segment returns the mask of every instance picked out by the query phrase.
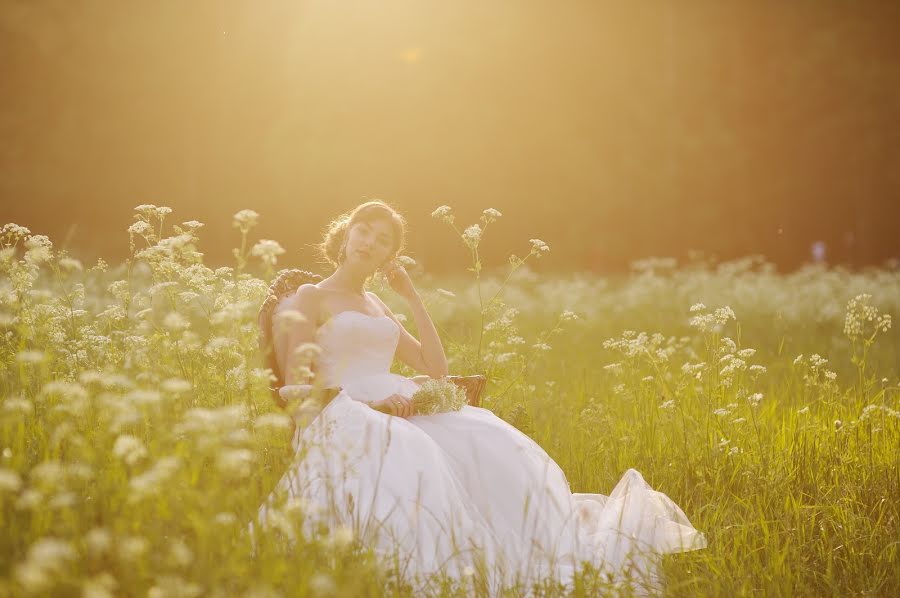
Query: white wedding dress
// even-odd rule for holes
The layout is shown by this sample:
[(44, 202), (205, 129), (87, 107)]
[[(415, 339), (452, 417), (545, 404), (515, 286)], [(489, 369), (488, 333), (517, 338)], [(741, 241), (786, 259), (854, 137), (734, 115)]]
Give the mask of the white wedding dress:
[(389, 372), (399, 340), (399, 328), (392, 318), (342, 310), (319, 328), (315, 338), (321, 349), (317, 375), (326, 387), (341, 387), (341, 391), (292, 442), (298, 457), (259, 512), (259, 523), (264, 526), (276, 499), (292, 499), (304, 507), (307, 534), (323, 524), (331, 529), (350, 528), (358, 538), (374, 548), (414, 586), (424, 592), (428, 575), (441, 572), (467, 583), (475, 571), (495, 595), (503, 585), (523, 583), (523, 588), (549, 575), (568, 585), (584, 560), (638, 591), (652, 591), (657, 585), (660, 554), (705, 548), (706, 541), (671, 498), (650, 488), (638, 472), (630, 468), (609, 495), (571, 493), (564, 473), (536, 442), (486, 409), (468, 406), (457, 412), (405, 418), (388, 416), (365, 405), (395, 393), (409, 397), (419, 387), (415, 381)]

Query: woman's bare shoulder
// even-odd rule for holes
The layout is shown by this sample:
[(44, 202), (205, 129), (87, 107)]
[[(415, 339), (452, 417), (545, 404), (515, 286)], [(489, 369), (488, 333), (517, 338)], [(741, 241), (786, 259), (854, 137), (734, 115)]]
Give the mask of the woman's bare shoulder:
[(276, 311), (294, 310), (299, 312), (308, 318), (315, 320), (318, 316), (320, 307), (321, 290), (312, 283), (306, 283), (299, 286), (295, 292), (287, 296), (279, 302)]

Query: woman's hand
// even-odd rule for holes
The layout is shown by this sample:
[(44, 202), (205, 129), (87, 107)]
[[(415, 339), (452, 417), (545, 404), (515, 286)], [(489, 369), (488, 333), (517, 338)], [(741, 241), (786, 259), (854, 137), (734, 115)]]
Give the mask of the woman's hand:
[(383, 272), (391, 288), (401, 297), (409, 299), (415, 292), (414, 286), (405, 268), (396, 260), (392, 260), (383, 267)]
[(382, 400), (370, 403), (370, 407), (379, 411), (393, 415), (406, 418), (415, 415), (415, 407), (410, 399), (398, 394), (394, 394)]

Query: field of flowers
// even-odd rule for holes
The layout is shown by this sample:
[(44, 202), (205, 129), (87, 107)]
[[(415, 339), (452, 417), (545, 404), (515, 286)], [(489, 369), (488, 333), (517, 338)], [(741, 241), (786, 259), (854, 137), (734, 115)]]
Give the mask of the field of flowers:
[[(506, 268), (483, 267), (477, 249), (500, 212), (486, 209), (480, 224), (457, 230), (449, 207), (433, 213), (449, 225), (446, 243), (463, 242), (473, 257), (457, 276), (434, 278), (405, 260), (444, 340), (452, 374), (487, 373), (483, 405), (535, 438), (564, 469), (574, 492), (608, 492), (628, 467), (637, 468), (653, 487), (669, 495), (708, 538), (708, 549), (665, 558), (668, 595), (900, 595), (900, 340), (889, 315), (900, 313), (900, 272), (894, 266), (857, 272), (814, 266), (783, 275), (757, 256), (724, 263), (651, 259), (636, 263), (629, 276), (539, 275), (528, 265), (551, 249), (535, 238), (525, 259), (512, 255)], [(304, 504), (288, 503), (273, 516), (253, 547), (246, 526), (290, 462), (290, 420), (274, 406), (257, 346), (256, 316), (283, 249), (273, 240), (251, 240), (258, 214), (247, 209), (235, 215), (235, 265), (212, 269), (198, 250), (203, 225), (195, 220), (172, 226), (169, 208), (140, 205), (128, 230), (133, 256), (122, 265), (87, 264), (54, 249), (50, 239), (9, 223), (0, 232), (0, 357), (4, 370), (0, 407), (0, 596), (307, 596), (408, 595), (406, 590), (347, 529), (327, 530), (311, 538), (299, 533)], [(377, 280), (373, 289), (400, 315), (406, 306)], [(587, 570), (575, 594), (595, 595), (600, 582)], [(447, 583), (446, 596), (465, 591)], [(550, 583), (540, 592), (557, 595)]]

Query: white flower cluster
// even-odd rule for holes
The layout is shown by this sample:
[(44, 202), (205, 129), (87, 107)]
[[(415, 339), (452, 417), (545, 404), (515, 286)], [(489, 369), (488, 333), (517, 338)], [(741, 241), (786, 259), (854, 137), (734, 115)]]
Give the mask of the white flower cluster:
[(852, 339), (861, 338), (871, 338), (880, 332), (883, 333), (890, 329), (892, 322), (891, 315), (879, 313), (876, 307), (871, 304), (872, 294), (864, 293), (856, 296), (848, 301), (845, 317), (844, 330), (845, 335)]
[(255, 257), (259, 257), (263, 264), (270, 267), (274, 267), (277, 262), (277, 256), (284, 254), (285, 250), (277, 241), (268, 239), (260, 239), (251, 250), (251, 254)]
[(439, 219), (448, 224), (453, 224), (455, 216), (451, 213), (451, 208), (446, 205), (441, 205), (432, 212), (432, 217)]
[(501, 212), (493, 208), (488, 208), (483, 211), (481, 218), (482, 222), (486, 225), (494, 222), (502, 216)]
[(826, 368), (828, 360), (817, 354), (813, 354), (807, 357), (800, 353), (793, 361), (793, 365), (799, 368), (803, 371), (803, 379), (807, 387), (816, 387), (835, 388), (834, 384), (837, 377), (836, 372)]
[(479, 245), (482, 235), (482, 230), (480, 225), (476, 223), (466, 228), (462, 234), (462, 238), (464, 242), (470, 249), (474, 249)]
[(543, 241), (535, 238), (528, 241), (532, 244), (531, 252), (535, 257), (536, 259), (540, 258), (544, 254), (549, 252), (550, 250), (549, 246)]
[(234, 214), (233, 219), (233, 227), (239, 229), (243, 235), (245, 234), (258, 223), (259, 215), (256, 211), (249, 209), (243, 209)]
[(704, 332), (718, 332), (730, 320), (736, 320), (735, 314), (731, 307), (727, 306), (718, 308), (710, 313), (703, 313), (708, 308), (702, 303), (696, 303), (690, 308), (690, 312), (698, 314), (690, 318), (689, 325), (692, 327)]

